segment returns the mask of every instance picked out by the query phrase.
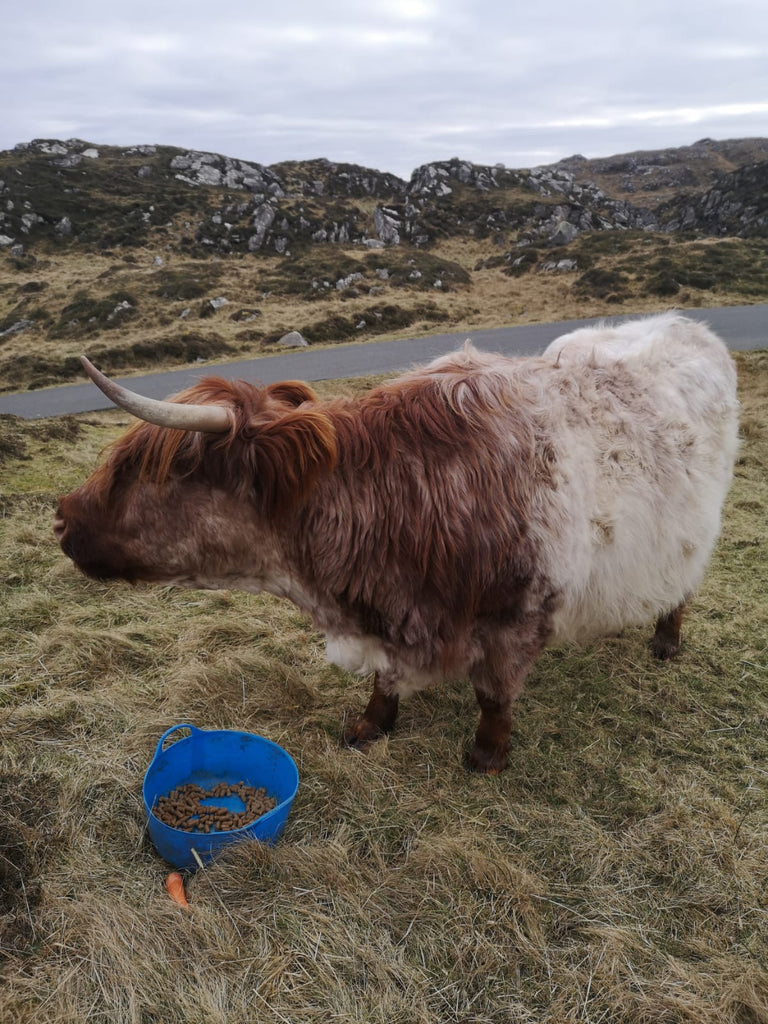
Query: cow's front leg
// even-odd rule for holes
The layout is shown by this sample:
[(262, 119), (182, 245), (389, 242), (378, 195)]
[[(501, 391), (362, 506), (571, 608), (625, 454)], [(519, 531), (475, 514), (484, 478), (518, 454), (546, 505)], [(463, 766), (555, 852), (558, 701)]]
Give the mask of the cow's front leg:
[(507, 754), (513, 719), (513, 705), (536, 658), (543, 648), (546, 635), (546, 624), (542, 614), (541, 619), (532, 616), (515, 629), (489, 630), (483, 638), (484, 656), (469, 672), (481, 713), (474, 744), (466, 759), (468, 769), (479, 773), (497, 775), (507, 767)]
[(374, 741), (391, 731), (398, 713), (398, 696), (386, 691), (378, 673), (375, 674), (372, 695), (364, 712), (359, 718), (346, 727), (343, 736), (344, 742), (349, 746), (364, 750)]
[(651, 649), (654, 656), (661, 660), (666, 660), (675, 656), (679, 650), (681, 626), (686, 603), (684, 600), (680, 605), (669, 613), (658, 618), (654, 635), (651, 642)]
[(511, 712), (512, 701), (503, 701), (482, 692), (475, 685), (475, 694), (481, 710), (481, 715), (476, 734), (474, 745), (467, 757), (467, 766), (471, 770), (482, 774), (497, 775), (507, 767), (507, 754), (512, 723)]

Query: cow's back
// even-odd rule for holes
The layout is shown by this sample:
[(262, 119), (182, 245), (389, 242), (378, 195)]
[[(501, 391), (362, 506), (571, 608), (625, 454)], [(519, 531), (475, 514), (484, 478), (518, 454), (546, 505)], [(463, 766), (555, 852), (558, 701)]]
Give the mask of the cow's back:
[(543, 522), (540, 527), (553, 538), (553, 564), (561, 594), (561, 606), (554, 623), (556, 640), (574, 639), (642, 623), (675, 607), (693, 593), (699, 584), (719, 532), (721, 511), (730, 484), (737, 447), (738, 411), (735, 370), (724, 344), (705, 327), (673, 313), (612, 328), (587, 329), (556, 340), (543, 354), (549, 389), (554, 397), (552, 420), (560, 473), (554, 533)]

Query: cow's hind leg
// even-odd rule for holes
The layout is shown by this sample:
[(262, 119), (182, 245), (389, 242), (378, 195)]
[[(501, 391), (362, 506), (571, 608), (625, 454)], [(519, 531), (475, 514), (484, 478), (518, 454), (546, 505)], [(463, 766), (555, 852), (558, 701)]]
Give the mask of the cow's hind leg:
[(683, 614), (687, 603), (683, 601), (677, 608), (667, 614), (660, 616), (657, 621), (654, 635), (651, 641), (651, 648), (653, 655), (661, 660), (666, 660), (677, 654), (680, 646), (680, 633)]
[(392, 730), (398, 711), (398, 696), (387, 693), (377, 672), (374, 679), (373, 693), (363, 714), (344, 729), (343, 740), (349, 746), (363, 750), (373, 742)]

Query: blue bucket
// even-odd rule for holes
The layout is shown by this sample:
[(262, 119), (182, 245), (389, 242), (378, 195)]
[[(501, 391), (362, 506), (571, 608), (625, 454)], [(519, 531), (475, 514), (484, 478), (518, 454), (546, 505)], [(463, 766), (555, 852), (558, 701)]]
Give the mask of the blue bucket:
[[(259, 840), (273, 844), (281, 834), (298, 787), (299, 777), (296, 765), (288, 753), (272, 741), (254, 734), (229, 730), (202, 730), (189, 724), (179, 724), (169, 729), (161, 736), (143, 782), (143, 796), (150, 836), (158, 852), (166, 861), (179, 868), (193, 868), (199, 865), (195, 853), (204, 864), (229, 845), (246, 840)], [(185, 784), (194, 783), (207, 790), (222, 782), (235, 786), (241, 781), (254, 788), (263, 788), (276, 802), (276, 806), (253, 822), (238, 829), (205, 834), (191, 833), (165, 824), (154, 815), (153, 810), (158, 798)], [(180, 729), (189, 730), (190, 734), (162, 749), (167, 738)]]

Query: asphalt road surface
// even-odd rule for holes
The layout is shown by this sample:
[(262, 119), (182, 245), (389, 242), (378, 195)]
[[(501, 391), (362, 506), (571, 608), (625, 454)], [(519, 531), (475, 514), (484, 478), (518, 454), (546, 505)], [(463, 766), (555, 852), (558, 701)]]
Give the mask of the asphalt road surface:
[[(596, 320), (573, 320), (550, 324), (539, 324), (438, 335), (420, 338), (341, 345), (330, 348), (297, 350), (270, 357), (211, 365), (120, 379), (121, 383), (148, 397), (162, 398), (190, 386), (203, 376), (211, 375), (269, 383), (287, 379), (313, 381), (398, 372), (454, 350), (469, 337), (478, 348), (508, 355), (528, 355), (540, 353), (553, 339), (578, 327), (600, 322)], [(84, 383), (0, 396), (0, 414), (11, 414), (30, 419), (107, 409), (114, 407), (89, 380)], [(750, 350), (768, 347), (768, 305), (684, 310), (686, 316), (706, 322), (734, 350)], [(633, 318), (637, 315), (602, 318), (614, 323)]]

